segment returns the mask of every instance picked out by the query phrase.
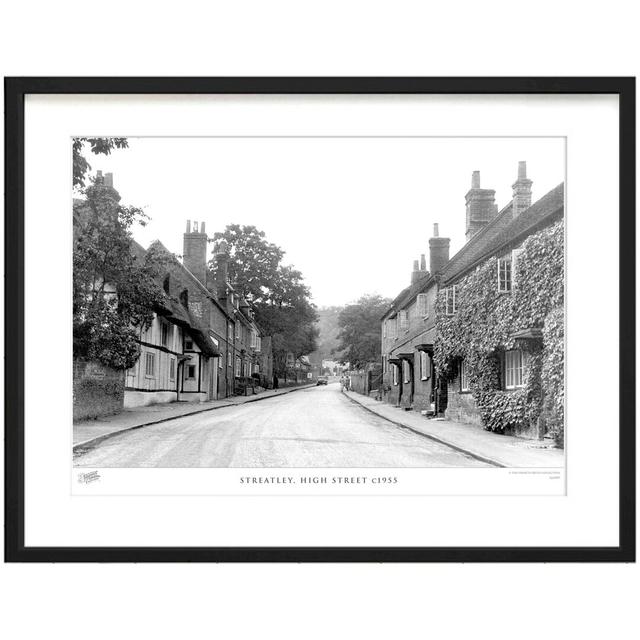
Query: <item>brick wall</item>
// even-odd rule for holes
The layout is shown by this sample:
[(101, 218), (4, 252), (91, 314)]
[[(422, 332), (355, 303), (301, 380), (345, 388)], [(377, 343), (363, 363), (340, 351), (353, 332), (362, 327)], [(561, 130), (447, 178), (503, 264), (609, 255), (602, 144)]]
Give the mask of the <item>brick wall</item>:
[(429, 411), (431, 408), (431, 377), (426, 380), (421, 380), (420, 377), (419, 364), (417, 364), (415, 368), (415, 387), (413, 405), (414, 410), (419, 411)]
[(99, 363), (74, 360), (73, 367), (73, 420), (93, 419), (104, 416), (118, 413), (123, 410), (125, 372), (114, 370)]
[(448, 384), (448, 392), (447, 396), (448, 402), (445, 414), (446, 418), (454, 421), (482, 425), (481, 416), (471, 393), (467, 392), (460, 392), (460, 381), (458, 375)]

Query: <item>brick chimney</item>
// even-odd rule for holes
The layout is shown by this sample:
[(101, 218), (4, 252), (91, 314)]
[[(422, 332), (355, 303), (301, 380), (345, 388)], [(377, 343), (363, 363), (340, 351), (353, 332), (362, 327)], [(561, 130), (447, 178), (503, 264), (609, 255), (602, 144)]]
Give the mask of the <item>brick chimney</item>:
[(432, 275), (442, 270), (449, 260), (450, 239), (448, 238), (439, 237), (438, 223), (434, 223), (433, 237), (429, 239), (430, 255), (430, 271)]
[(183, 239), (183, 265), (206, 287), (207, 266), (206, 257), (208, 239), (205, 230), (205, 222), (200, 223), (200, 229), (198, 229), (198, 222), (194, 222), (192, 228), (191, 221), (187, 221), (186, 230)]
[(513, 191), (512, 208), (512, 217), (515, 218), (531, 206), (532, 192), (531, 193), (532, 180), (528, 179), (526, 173), (526, 161), (520, 161), (518, 164), (518, 175), (517, 180), (512, 186)]
[(216, 285), (217, 295), (219, 299), (223, 299), (227, 297), (229, 255), (228, 246), (225, 240), (221, 240), (214, 248), (214, 256), (216, 263)]
[(419, 265), (419, 260), (414, 260), (413, 263), (413, 269), (411, 279), (411, 284), (413, 284), (417, 282), (423, 274), (420, 270)]
[(490, 221), (497, 213), (497, 206), (495, 202), (495, 190), (483, 189), (480, 186), (480, 171), (474, 171), (472, 175), (472, 181), (471, 188), (466, 195), (466, 237), (467, 242)]
[(96, 174), (96, 183), (105, 186), (113, 188), (113, 173), (111, 172), (107, 173), (103, 175), (102, 171), (98, 170)]

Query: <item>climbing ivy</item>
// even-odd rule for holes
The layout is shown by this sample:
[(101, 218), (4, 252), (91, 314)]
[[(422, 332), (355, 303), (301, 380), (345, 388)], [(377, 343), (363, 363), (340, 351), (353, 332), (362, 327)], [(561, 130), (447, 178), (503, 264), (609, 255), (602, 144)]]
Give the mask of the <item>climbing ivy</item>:
[[(514, 284), (511, 293), (499, 293), (497, 285), (498, 257), (490, 258), (457, 283), (457, 313), (447, 317), (444, 290), (439, 292), (436, 303), (436, 339), (434, 356), (437, 372), (450, 380), (455, 376), (459, 361), (465, 359), (471, 391), (486, 429), (497, 432), (526, 428), (543, 415), (558, 440), (562, 440), (564, 389), (564, 338), (563, 334), (564, 278), (564, 256), (563, 223), (559, 222), (526, 238), (517, 260)], [(520, 347), (511, 336), (516, 331), (533, 327), (543, 329), (542, 345), (530, 353), (529, 375), (525, 386), (513, 391), (501, 390), (501, 352)]]

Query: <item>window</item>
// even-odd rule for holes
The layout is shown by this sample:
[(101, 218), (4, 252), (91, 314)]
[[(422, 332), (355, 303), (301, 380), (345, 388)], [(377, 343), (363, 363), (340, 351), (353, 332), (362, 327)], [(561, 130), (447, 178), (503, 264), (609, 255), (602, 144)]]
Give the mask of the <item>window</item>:
[(240, 378), (241, 374), (241, 359), (238, 357), (236, 357), (235, 370), (235, 376)]
[(408, 315), (407, 311), (403, 310), (398, 312), (399, 326), (400, 330), (407, 330), (408, 328)]
[(228, 323), (227, 330), (227, 339), (230, 344), (233, 340), (234, 338), (234, 330), (233, 325), (232, 323)]
[(518, 260), (523, 249), (519, 248), (512, 251), (511, 267), (511, 271), (512, 287), (516, 285), (517, 281), (517, 270)]
[(462, 360), (460, 363), (459, 374), (460, 372), (460, 388), (463, 393), (469, 391), (469, 384), (468, 367), (466, 361)]
[(193, 350), (193, 340), (189, 337), (185, 337), (184, 348), (185, 351), (188, 351)]
[(155, 374), (155, 354), (147, 353), (145, 361), (145, 375), (148, 377), (153, 377)]
[(422, 294), (418, 294), (417, 299), (417, 304), (418, 316), (424, 318), (428, 317), (428, 307), (427, 294), (423, 293)]
[(420, 359), (420, 370), (421, 380), (427, 380), (430, 376), (430, 369), (429, 371), (430, 366), (429, 359), (428, 355), (426, 351), (419, 351)]
[(457, 311), (457, 285), (454, 285), (445, 289), (446, 303), (446, 315), (454, 315)]
[(393, 371), (393, 385), (398, 385), (398, 366), (395, 364), (392, 365)]
[(411, 365), (408, 360), (404, 360), (402, 361), (403, 367), (403, 382), (405, 383), (409, 383), (411, 378)]
[(529, 367), (529, 353), (518, 350), (505, 351), (505, 385), (506, 389), (512, 389), (524, 386), (526, 383)]
[(394, 318), (392, 318), (386, 321), (388, 337), (393, 339), (397, 338), (397, 321), (398, 323), (397, 316)]
[(161, 342), (162, 346), (167, 346), (169, 341), (169, 325), (165, 322), (161, 322)]
[(175, 380), (175, 359), (171, 358), (170, 360), (169, 375), (169, 379), (171, 380)]
[(239, 322), (236, 322), (235, 327), (235, 337), (236, 339), (240, 339), (241, 337), (241, 326)]
[(253, 367), (253, 372), (255, 373), (259, 373), (260, 371), (260, 369), (259, 364), (254, 364)]
[(498, 292), (510, 292), (512, 288), (512, 271), (511, 256), (498, 259)]
[(195, 379), (196, 377), (196, 366), (194, 365), (187, 365), (186, 370), (186, 378), (189, 379)]
[(251, 332), (250, 346), (253, 348), (257, 348), (257, 335), (256, 331), (252, 329)]
[(227, 353), (227, 365), (228, 367), (232, 367), (232, 364), (233, 358), (231, 350), (230, 349)]

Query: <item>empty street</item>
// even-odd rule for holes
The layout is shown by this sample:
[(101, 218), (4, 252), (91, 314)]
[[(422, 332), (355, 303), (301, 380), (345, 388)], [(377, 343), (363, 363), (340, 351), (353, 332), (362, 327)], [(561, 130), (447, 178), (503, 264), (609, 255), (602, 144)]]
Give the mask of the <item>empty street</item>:
[(152, 467), (167, 468), (208, 467), (477, 467), (485, 464), (458, 451), (398, 426), (363, 409), (341, 393), (339, 384), (297, 390), (288, 394), (241, 405), (213, 410), (121, 433), (77, 454), (74, 461), (75, 466), (102, 467)]

